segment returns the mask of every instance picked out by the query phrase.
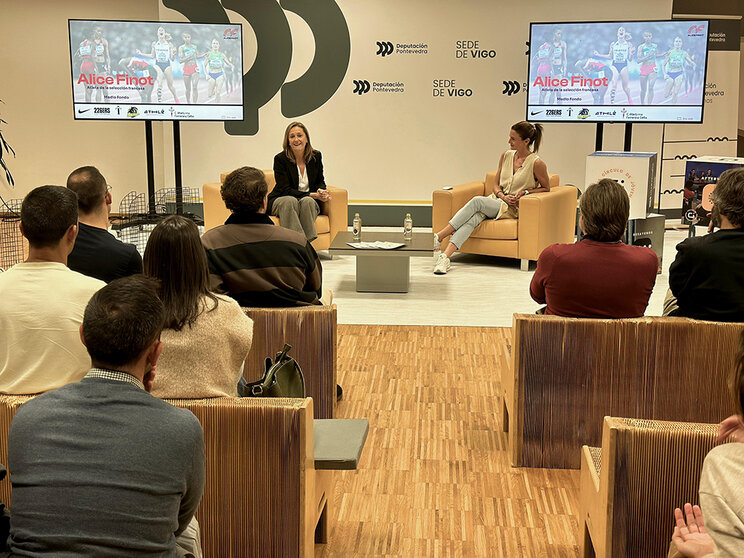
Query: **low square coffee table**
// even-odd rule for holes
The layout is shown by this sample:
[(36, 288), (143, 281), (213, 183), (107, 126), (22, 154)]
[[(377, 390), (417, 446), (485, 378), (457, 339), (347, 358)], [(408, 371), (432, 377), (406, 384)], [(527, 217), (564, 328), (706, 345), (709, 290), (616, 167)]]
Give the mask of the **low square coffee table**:
[[(329, 247), (329, 254), (334, 255), (348, 255), (356, 257), (356, 292), (377, 292), (404, 293), (409, 291), (410, 279), (410, 256), (433, 257), (433, 233), (413, 233), (411, 240), (404, 240), (402, 232), (376, 232), (363, 230), (360, 239), (354, 239), (351, 231), (343, 231), (338, 233)], [(402, 247), (390, 250), (380, 249), (355, 249), (346, 243), (359, 241), (368, 242), (382, 241), (400, 243), (405, 243)]]

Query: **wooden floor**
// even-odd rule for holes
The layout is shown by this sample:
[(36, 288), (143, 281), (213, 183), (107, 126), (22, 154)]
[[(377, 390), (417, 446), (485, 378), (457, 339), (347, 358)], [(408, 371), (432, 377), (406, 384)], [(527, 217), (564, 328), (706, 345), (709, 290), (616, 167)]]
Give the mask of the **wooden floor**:
[(338, 375), (345, 394), (336, 411), (340, 418), (369, 418), (370, 432), (358, 471), (337, 473), (330, 517), (330, 535), (328, 545), (316, 545), (315, 558), (340, 557), (574, 557), (578, 555), (578, 471), (511, 468), (506, 455), (507, 437), (502, 431), (501, 371), (509, 361), (511, 330), (502, 328), (431, 327), (338, 325)]

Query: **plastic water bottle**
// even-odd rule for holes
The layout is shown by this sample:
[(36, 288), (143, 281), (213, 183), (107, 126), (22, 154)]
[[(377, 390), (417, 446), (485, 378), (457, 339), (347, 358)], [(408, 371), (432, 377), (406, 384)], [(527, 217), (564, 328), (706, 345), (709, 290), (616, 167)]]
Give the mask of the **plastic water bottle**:
[(412, 221), (411, 214), (407, 213), (404, 220), (403, 229), (403, 234), (404, 240), (411, 240), (413, 231), (412, 232), (413, 227), (413, 223)]
[(356, 240), (360, 239), (362, 226), (362, 221), (358, 213), (356, 213), (353, 220), (352, 228), (353, 238)]

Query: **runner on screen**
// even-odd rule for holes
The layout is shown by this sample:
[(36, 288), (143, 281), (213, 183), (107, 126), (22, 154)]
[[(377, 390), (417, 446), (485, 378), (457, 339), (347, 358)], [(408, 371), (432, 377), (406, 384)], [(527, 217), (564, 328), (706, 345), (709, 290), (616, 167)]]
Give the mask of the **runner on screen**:
[[(566, 43), (562, 38), (562, 29), (555, 29), (551, 45), (550, 63), (551, 65), (551, 76), (554, 78), (562, 78), (566, 76), (567, 62), (567, 47)], [(557, 88), (554, 88), (550, 94), (550, 99), (549, 103), (555, 104), (557, 99)]]
[[(80, 74), (85, 76), (96, 75), (95, 52), (95, 42), (94, 38), (95, 32), (95, 27), (91, 33), (90, 37), (82, 41), (72, 59), (81, 61), (80, 70)], [(85, 93), (85, 102), (91, 102), (93, 93), (97, 87), (88, 81), (84, 87)]]
[[(602, 59), (593, 57), (577, 60), (575, 66), (575, 70), (594, 80), (607, 77), (609, 81), (615, 72), (614, 68), (610, 66)], [(608, 85), (601, 85), (596, 87), (592, 86), (591, 91), (594, 105), (600, 105), (605, 104), (605, 97), (608, 89)]]
[(622, 25), (617, 31), (617, 40), (611, 43), (608, 54), (601, 54), (595, 50), (594, 56), (610, 60), (617, 73), (613, 75), (613, 80), (610, 87), (610, 103), (614, 104), (617, 85), (617, 75), (621, 77), (622, 87), (626, 95), (628, 104), (633, 104), (629, 86), (628, 64), (631, 60), (633, 56), (633, 45), (629, 42), (631, 36)]
[[(143, 78), (151, 77), (155, 78), (157, 75), (157, 68), (151, 64), (151, 60), (141, 55), (137, 55), (124, 58), (119, 61), (119, 67), (132, 76)], [(154, 85), (148, 85), (136, 87), (143, 103), (150, 103)]]
[(185, 32), (181, 35), (184, 42), (179, 48), (178, 53), (179, 60), (183, 65), (183, 79), (185, 88), (186, 102), (196, 104), (198, 99), (198, 85), (200, 76), (198, 67), (197, 58), (199, 57), (197, 53), (198, 49), (196, 45), (191, 42), (191, 36), (189, 32)]
[(220, 51), (220, 41), (216, 38), (212, 40), (210, 51), (206, 55), (205, 65), (207, 76), (209, 97), (214, 96), (215, 103), (221, 103), (221, 93), (225, 82), (224, 69), (225, 66), (234, 67), (229, 61), (224, 52)]
[(643, 36), (644, 42), (639, 45), (637, 51), (636, 59), (640, 66), (640, 98), (641, 104), (653, 105), (655, 83), (658, 77), (657, 58), (664, 57), (665, 53), (661, 54), (656, 43), (651, 42), (653, 37), (651, 31), (644, 31)]
[[(537, 69), (537, 77), (542, 78), (546, 78), (551, 75), (551, 68), (550, 59), (552, 51), (552, 47), (549, 41), (546, 41), (539, 46), (535, 55), (538, 64)], [(545, 103), (545, 98), (549, 95), (549, 89), (541, 85), (538, 95), (540, 105)]]
[(672, 104), (677, 104), (678, 100), (678, 94), (684, 79), (684, 65), (686, 61), (693, 69), (696, 65), (687, 52), (682, 48), (683, 44), (681, 37), (677, 36), (674, 40), (672, 49), (667, 54), (665, 60), (662, 65), (665, 79), (665, 94), (666, 98), (671, 98)]
[(170, 39), (170, 35), (166, 33), (165, 29), (162, 26), (157, 29), (158, 40), (151, 42), (151, 51), (148, 53), (144, 53), (137, 49), (136, 54), (152, 58), (154, 57), (157, 70), (157, 99), (158, 103), (162, 102), (162, 86), (163, 76), (165, 76), (168, 87), (173, 97), (175, 103), (180, 103), (175, 90), (172, 73), (171, 62), (175, 54), (176, 50)]
[[(108, 41), (103, 36), (103, 28), (100, 26), (95, 26), (93, 35), (95, 71), (96, 75), (106, 76), (110, 75), (111, 69), (111, 61)], [(103, 102), (104, 95), (108, 93), (108, 87), (101, 85), (96, 91), (96, 98), (97, 102)]]

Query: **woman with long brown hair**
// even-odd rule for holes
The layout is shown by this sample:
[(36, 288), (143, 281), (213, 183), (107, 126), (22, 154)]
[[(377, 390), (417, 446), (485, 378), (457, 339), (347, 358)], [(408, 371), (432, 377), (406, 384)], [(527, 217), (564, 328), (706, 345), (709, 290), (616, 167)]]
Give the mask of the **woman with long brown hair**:
[(242, 375), (242, 367), (251, 345), (253, 322), (244, 313), (236, 301), (228, 297), (209, 291), (209, 274), (206, 254), (200, 240), (197, 226), (190, 220), (178, 215), (170, 215), (158, 224), (150, 235), (144, 254), (144, 273), (160, 281), (159, 295), (166, 308), (166, 324), (161, 336), (164, 348), (158, 363), (152, 394), (162, 398), (195, 398), (238, 395), (237, 385)]
[(508, 140), (510, 149), (501, 154), (497, 174), (498, 178), (490, 196), (475, 196), (457, 212), (444, 228), (434, 234), (435, 249), (439, 247), (442, 240), (451, 235), (450, 239), (435, 264), (434, 273), (439, 275), (448, 273), (450, 266), (450, 258), (472, 234), (475, 228), (485, 219), (518, 218), (518, 210), (519, 200), (530, 193), (550, 191), (549, 178), (546, 165), (537, 155), (542, 137), (542, 125), (521, 121), (511, 127)]

